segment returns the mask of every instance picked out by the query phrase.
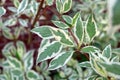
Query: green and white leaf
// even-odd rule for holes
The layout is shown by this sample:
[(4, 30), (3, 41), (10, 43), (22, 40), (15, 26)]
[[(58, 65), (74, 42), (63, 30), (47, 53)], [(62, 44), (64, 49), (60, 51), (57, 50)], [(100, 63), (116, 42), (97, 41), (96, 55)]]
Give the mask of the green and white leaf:
[(16, 8), (18, 8), (20, 3), (19, 0), (13, 0), (13, 3)]
[(53, 35), (57, 41), (59, 41), (61, 44), (72, 47), (74, 45), (73, 42), (69, 36), (66, 32), (60, 29), (55, 28), (51, 28), (51, 30), (53, 34)]
[(96, 59), (92, 59), (90, 56), (90, 61), (91, 65), (95, 72), (104, 77), (107, 77), (107, 72), (104, 67), (99, 64), (96, 57)]
[(65, 0), (63, 4), (63, 13), (65, 13), (69, 11), (71, 9), (72, 5), (72, 0)]
[(61, 21), (52, 21), (54, 25), (58, 27), (59, 28), (64, 29), (68, 29), (69, 27), (67, 24)]
[(100, 52), (100, 49), (94, 46), (86, 46), (84, 47), (80, 50), (84, 53), (92, 53), (90, 52), (95, 53), (97, 52), (95, 51)]
[(42, 80), (38, 77), (41, 76), (36, 72), (32, 70), (31, 70), (27, 72), (26, 76), (28, 80)]
[(90, 16), (86, 23), (85, 29), (85, 33), (87, 36), (88, 38), (89, 36), (90, 41), (88, 42), (91, 42), (96, 35), (97, 33), (97, 27), (92, 15), (90, 15)]
[(85, 68), (91, 67), (91, 65), (89, 61), (87, 61), (79, 63), (79, 66), (82, 67), (87, 67)]
[(83, 27), (81, 19), (79, 19), (81, 18), (77, 19), (77, 22), (75, 27), (74, 28), (75, 37), (76, 37), (79, 42), (80, 46), (82, 44), (84, 36), (84, 27)]
[(108, 75), (118, 79), (120, 79), (120, 63), (114, 62), (110, 63), (100, 63), (100, 65), (102, 65), (105, 69), (106, 70)]
[(10, 71), (12, 75), (12, 76), (17, 77), (24, 75), (23, 74), (22, 70), (18, 69), (19, 68), (15, 68)]
[(57, 10), (61, 15), (63, 11), (63, 5), (61, 1), (62, 0), (56, 0), (56, 6)]
[(9, 65), (13, 68), (17, 68), (22, 69), (22, 65), (20, 61), (17, 59), (13, 57), (9, 56), (8, 59)]
[(5, 74), (1, 74), (0, 76), (0, 80), (7, 80), (7, 79)]
[(63, 52), (58, 55), (53, 59), (52, 60), (49, 65), (48, 69), (50, 70), (54, 70), (59, 68), (63, 66), (69, 61), (73, 54), (73, 52), (72, 51), (66, 52), (68, 51), (64, 52)]
[(50, 40), (46, 39), (42, 39), (42, 41), (41, 41), (39, 49), (41, 49), (45, 46), (50, 44)]
[(36, 27), (31, 30), (31, 31), (39, 36), (44, 39), (48, 39), (53, 38), (52, 34), (50, 30), (51, 26), (39, 26), (41, 27)]
[(46, 0), (46, 1), (49, 6), (53, 5), (54, 0)]
[(17, 47), (17, 55), (21, 60), (22, 58), (24, 53), (26, 53), (26, 49), (25, 44), (21, 41), (17, 41), (16, 45)]
[(22, 0), (19, 5), (17, 12), (17, 14), (19, 14), (25, 10), (27, 8), (29, 0)]
[(63, 15), (62, 17), (67, 24), (72, 24), (72, 18), (71, 17), (67, 15)]
[(111, 45), (107, 45), (109, 46), (106, 46), (102, 53), (102, 55), (108, 59), (110, 59), (112, 55)]
[(118, 55), (120, 55), (120, 48), (114, 48), (116, 49), (112, 49), (112, 53), (114, 53)]
[(23, 59), (25, 71), (27, 71), (31, 69), (33, 65), (33, 58), (34, 50), (32, 50), (28, 51), (24, 56)]
[(74, 16), (72, 20), (72, 25), (73, 27), (76, 26), (77, 21), (80, 17), (80, 13), (78, 11)]
[(37, 63), (39, 63), (40, 62), (51, 58), (54, 57), (59, 54), (62, 48), (62, 45), (58, 42), (55, 41), (50, 44), (43, 46), (43, 48), (41, 50), (40, 48), (38, 52)]
[(0, 7), (0, 17), (4, 15), (6, 13), (6, 9), (4, 7)]

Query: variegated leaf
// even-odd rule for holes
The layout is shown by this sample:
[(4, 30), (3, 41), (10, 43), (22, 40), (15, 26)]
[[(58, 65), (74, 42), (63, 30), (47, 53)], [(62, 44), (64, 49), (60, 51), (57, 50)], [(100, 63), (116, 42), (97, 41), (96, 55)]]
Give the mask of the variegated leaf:
[(32, 68), (33, 64), (33, 58), (34, 50), (32, 50), (28, 51), (24, 56), (23, 59), (25, 71), (30, 70)]
[(107, 72), (108, 76), (111, 76), (115, 78), (120, 79), (120, 63), (114, 62), (110, 63), (100, 63), (100, 65), (102, 65), (105, 69)]
[(22, 0), (20, 4), (19, 5), (17, 12), (17, 14), (18, 14), (24, 11), (28, 5), (28, 1), (30, 0)]
[(92, 53), (90, 52), (95, 53), (96, 51), (99, 52), (100, 52), (100, 49), (94, 46), (85, 46), (87, 47), (83, 47), (81, 50), (82, 52), (87, 53)]
[(72, 21), (72, 25), (73, 27), (76, 26), (77, 20), (79, 19), (80, 15), (80, 13), (78, 11), (74, 16)]
[(84, 27), (83, 27), (81, 19), (79, 19), (81, 18), (77, 19), (77, 22), (75, 27), (74, 28), (74, 32), (76, 37), (79, 42), (80, 46), (82, 44), (84, 36)]
[(107, 45), (109, 46), (106, 46), (102, 53), (102, 55), (108, 59), (110, 59), (112, 55), (111, 45)]
[(49, 69), (48, 67), (49, 70), (54, 70), (59, 68), (63, 66), (69, 61), (73, 54), (73, 52), (71, 51), (67, 52), (63, 52), (58, 55), (53, 59), (52, 60), (49, 65)]
[(69, 27), (67, 24), (61, 21), (53, 21), (53, 24), (57, 26), (59, 28), (64, 29), (68, 29)]
[(52, 34), (50, 30), (50, 27), (52, 26), (39, 26), (41, 27), (36, 27), (31, 30), (31, 31), (39, 36), (44, 39), (47, 39), (52, 38)]
[(65, 13), (69, 11), (71, 9), (72, 5), (72, 0), (65, 0), (63, 4), (63, 13)]
[(63, 9), (63, 5), (61, 1), (62, 0), (56, 0), (56, 7), (58, 12), (61, 13), (62, 13)]
[(39, 76), (40, 76), (38, 73), (32, 70), (28, 71), (27, 70), (26, 76), (28, 80), (41, 80)]
[(5, 7), (0, 7), (0, 17), (6, 13), (6, 9), (3, 8)]
[(53, 35), (57, 41), (58, 41), (64, 45), (69, 46), (73, 47), (72, 46), (74, 45), (73, 42), (69, 36), (66, 32), (60, 29), (54, 28), (51, 29), (51, 30), (53, 34)]
[(89, 19), (88, 19), (85, 27), (85, 31), (86, 33), (85, 34), (89, 37), (90, 41), (88, 42), (91, 42), (96, 35), (97, 31), (97, 27), (92, 15), (90, 15)]
[(58, 42), (55, 41), (50, 44), (43, 46), (43, 48), (41, 50), (40, 48), (38, 52), (37, 63), (39, 63), (40, 62), (51, 58), (54, 57), (59, 54), (62, 48), (62, 45)]
[(17, 59), (13, 57), (9, 56), (8, 59), (8, 61), (11, 67), (13, 68), (17, 68), (22, 69), (22, 65), (20, 61)]
[(72, 24), (72, 18), (71, 17), (67, 15), (63, 15), (62, 17), (67, 24)]

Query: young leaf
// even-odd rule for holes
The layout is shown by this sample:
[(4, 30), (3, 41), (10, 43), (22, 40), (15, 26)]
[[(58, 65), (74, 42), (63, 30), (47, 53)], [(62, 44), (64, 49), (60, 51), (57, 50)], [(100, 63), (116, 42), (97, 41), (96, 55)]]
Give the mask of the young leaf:
[(108, 75), (113, 77), (116, 78), (120, 79), (120, 63), (112, 62), (114, 63), (100, 63), (100, 65), (102, 65), (105, 69), (107, 71)]
[(106, 46), (102, 53), (102, 55), (108, 59), (110, 59), (112, 55), (111, 46), (112, 45), (107, 45), (109, 46)]
[(69, 27), (66, 23), (59, 21), (53, 21), (53, 24), (62, 29), (68, 29)]
[(87, 46), (85, 47), (84, 47), (80, 50), (84, 53), (92, 53), (90, 52), (95, 53), (96, 51), (100, 52), (100, 49), (94, 46)]
[(93, 18), (91, 14), (89, 18), (87, 21), (85, 29), (86, 33), (90, 39), (90, 43), (92, 41), (95, 36), (97, 32), (97, 27)]
[(69, 11), (71, 9), (72, 5), (72, 0), (65, 0), (65, 2), (63, 4), (63, 13), (65, 13)]
[(75, 35), (81, 45), (84, 37), (84, 30), (81, 19), (79, 19), (81, 18), (77, 19), (77, 22), (75, 28), (74, 26), (74, 31)]
[(28, 71), (26, 75), (28, 80), (42, 80), (39, 78), (39, 74), (32, 70)]
[(44, 46), (43, 47), (43, 48), (39, 50), (37, 59), (37, 63), (38, 63), (45, 60), (49, 59), (59, 54), (62, 48), (62, 45), (58, 42), (54, 41), (56, 42), (52, 42), (51, 44)]
[(0, 7), (0, 17), (6, 13), (6, 10), (2, 7)]
[(39, 36), (44, 39), (47, 39), (52, 38), (52, 34), (50, 30), (50, 27), (52, 26), (39, 26), (41, 27), (36, 27), (31, 30), (31, 31)]
[(80, 15), (80, 13), (78, 11), (74, 16), (72, 22), (72, 26), (76, 26), (77, 20), (79, 19)]
[(49, 65), (49, 69), (48, 67), (49, 70), (54, 70), (59, 68), (63, 66), (69, 61), (73, 54), (73, 52), (71, 51), (67, 52), (60, 53), (59, 55), (58, 55), (53, 59), (52, 60)]
[(56, 5), (57, 11), (61, 14), (63, 10), (63, 5), (61, 1), (62, 0), (56, 0)]
[(72, 24), (72, 18), (71, 17), (67, 15), (63, 15), (62, 17), (66, 22), (68, 24)]
[(28, 5), (28, 0), (22, 0), (20, 4), (19, 5), (17, 12), (17, 14), (18, 14), (24, 11)]
[(33, 58), (34, 50), (32, 50), (28, 51), (24, 56), (23, 59), (25, 71), (30, 70), (32, 68), (33, 64)]
[(22, 65), (20, 61), (17, 59), (13, 57), (10, 57), (9, 55), (8, 60), (8, 61), (12, 68), (17, 68), (22, 69)]
[(21, 60), (22, 58), (24, 53), (26, 53), (26, 49), (25, 45), (22, 41), (18, 41), (16, 45), (17, 47), (17, 54), (16, 54)]
[(53, 34), (53, 36), (54, 36), (56, 40), (65, 45), (73, 47), (72, 46), (74, 45), (72, 40), (70, 38), (67, 33), (64, 33), (66, 32), (60, 29), (54, 28), (51, 29), (51, 30)]

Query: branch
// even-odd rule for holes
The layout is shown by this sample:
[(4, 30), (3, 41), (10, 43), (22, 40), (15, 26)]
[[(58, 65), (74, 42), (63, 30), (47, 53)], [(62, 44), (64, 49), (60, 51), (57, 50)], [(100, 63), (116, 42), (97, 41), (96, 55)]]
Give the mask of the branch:
[(35, 27), (34, 26), (39, 18), (40, 17), (39, 12), (41, 11), (44, 1), (45, 0), (42, 0), (38, 8), (37, 14), (36, 15), (34, 19), (32, 24), (31, 29)]

